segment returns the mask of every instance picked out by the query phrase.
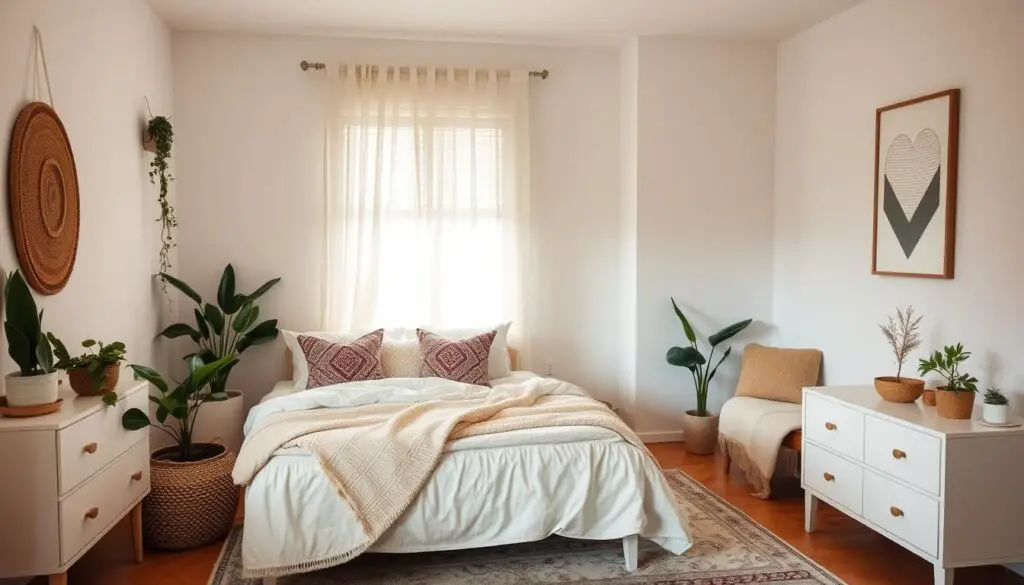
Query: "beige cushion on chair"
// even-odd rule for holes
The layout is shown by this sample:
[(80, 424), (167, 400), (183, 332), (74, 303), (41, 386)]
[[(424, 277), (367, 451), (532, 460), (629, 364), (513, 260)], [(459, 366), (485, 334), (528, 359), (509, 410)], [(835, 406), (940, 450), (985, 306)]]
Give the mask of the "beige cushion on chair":
[(798, 404), (802, 402), (802, 387), (817, 385), (822, 359), (822, 351), (815, 349), (795, 349), (770, 347), (757, 344), (748, 344), (744, 351), (736, 395), (779, 401), (789, 402)]

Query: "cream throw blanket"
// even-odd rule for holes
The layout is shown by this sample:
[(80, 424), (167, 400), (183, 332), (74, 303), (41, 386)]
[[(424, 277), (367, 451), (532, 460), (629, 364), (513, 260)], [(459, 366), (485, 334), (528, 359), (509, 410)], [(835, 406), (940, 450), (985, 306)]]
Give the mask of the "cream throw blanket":
[(771, 494), (771, 480), (777, 469), (777, 462), (780, 466), (779, 472), (785, 475), (793, 475), (799, 462), (796, 453), (787, 449), (780, 450), (782, 442), (790, 432), (800, 429), (802, 424), (801, 405), (749, 397), (734, 397), (726, 402), (721, 411), (719, 425), (719, 444), (721, 452), (727, 454), (745, 473), (754, 490), (753, 496), (765, 499)]
[[(637, 448), (645, 449), (636, 434), (605, 406), (587, 396), (582, 390), (558, 380), (537, 378), (517, 384), (503, 385), (481, 395), (472, 391), (451, 393), (441, 398), (415, 403), (375, 403), (347, 408), (320, 408), (290, 412), (274, 412), (246, 425), (248, 433), (233, 470), (235, 483), (246, 486), (280, 448), (301, 447), (315, 455), (326, 474), (362, 525), (365, 537), (359, 545), (330, 559), (318, 559), (316, 566), (276, 568), (280, 570), (313, 570), (344, 563), (365, 551), (406, 511), (433, 473), (440, 460), (447, 442), (465, 437), (532, 428), (562, 426), (595, 426), (613, 430)], [(456, 390), (477, 387), (458, 384)], [(262, 571), (267, 574), (276, 573), (275, 567)]]

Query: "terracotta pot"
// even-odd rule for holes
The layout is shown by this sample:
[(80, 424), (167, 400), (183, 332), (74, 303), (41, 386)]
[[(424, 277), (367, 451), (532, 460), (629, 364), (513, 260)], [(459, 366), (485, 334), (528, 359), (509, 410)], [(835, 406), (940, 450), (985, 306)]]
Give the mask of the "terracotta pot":
[(932, 389), (928, 389), (923, 391), (922, 397), (922, 401), (924, 405), (929, 406), (936, 406), (936, 399), (935, 394), (937, 393)]
[(939, 416), (951, 419), (970, 419), (972, 415), (976, 392), (965, 391), (953, 392), (940, 387), (936, 393), (936, 403)]
[(874, 385), (877, 392), (884, 400), (899, 403), (911, 403), (917, 400), (921, 395), (924, 390), (925, 380), (903, 377), (898, 377), (885, 376), (874, 378)]
[(72, 389), (79, 395), (86, 396), (94, 396), (113, 391), (117, 384), (119, 379), (120, 367), (118, 363), (106, 365), (98, 383), (85, 367), (74, 368), (67, 371), (68, 379)]
[(143, 500), (143, 532), (145, 545), (160, 550), (183, 550), (211, 543), (226, 535), (232, 529), (238, 502), (238, 489), (234, 486), (231, 475), (236, 456), (221, 445), (194, 443), (193, 448), (207, 457), (198, 461), (182, 462), (175, 460), (179, 452), (177, 446), (156, 450), (151, 457), (151, 493)]
[(704, 417), (697, 416), (695, 409), (685, 412), (683, 419), (684, 446), (689, 453), (700, 455), (714, 454), (718, 440), (718, 426), (719, 420), (717, 415), (710, 414)]

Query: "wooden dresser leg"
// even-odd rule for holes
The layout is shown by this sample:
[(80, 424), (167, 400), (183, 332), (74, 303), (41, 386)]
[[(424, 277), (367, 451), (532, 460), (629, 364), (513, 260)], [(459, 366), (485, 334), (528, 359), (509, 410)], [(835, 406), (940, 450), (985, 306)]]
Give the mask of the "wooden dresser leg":
[(62, 573), (53, 574), (49, 575), (48, 580), (49, 585), (67, 585), (67, 573), (66, 572)]
[(815, 531), (816, 519), (818, 508), (818, 499), (809, 491), (805, 491), (805, 531), (808, 533), (812, 533)]
[(953, 585), (954, 581), (954, 569), (945, 569), (938, 565), (934, 565), (934, 581), (935, 585)]
[(140, 502), (130, 511), (130, 519), (133, 543), (134, 547), (134, 555), (136, 563), (141, 563), (144, 557), (143, 550), (142, 525), (142, 503)]

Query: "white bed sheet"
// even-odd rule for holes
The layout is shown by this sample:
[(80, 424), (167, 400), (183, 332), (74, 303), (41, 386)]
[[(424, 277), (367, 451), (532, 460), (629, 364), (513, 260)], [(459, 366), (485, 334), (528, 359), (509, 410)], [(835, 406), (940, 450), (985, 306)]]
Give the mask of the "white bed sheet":
[[(655, 462), (610, 430), (593, 427), (562, 427), (526, 430), (466, 438), (450, 443), (435, 473), (403, 517), (370, 548), (371, 552), (403, 553), (470, 548), (540, 540), (553, 534), (584, 539), (615, 539), (638, 533), (679, 555), (691, 546), (682, 513)], [(243, 530), (242, 558), (246, 571), (313, 563), (359, 543), (363, 534), (351, 510), (330, 483), (313, 457), (302, 449), (279, 451), (246, 489), (246, 518)], [(292, 383), (274, 388), (290, 395)], [(515, 378), (536, 375), (516, 372)]]

